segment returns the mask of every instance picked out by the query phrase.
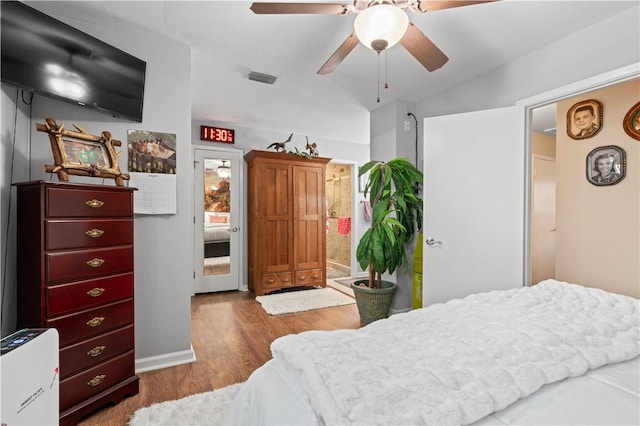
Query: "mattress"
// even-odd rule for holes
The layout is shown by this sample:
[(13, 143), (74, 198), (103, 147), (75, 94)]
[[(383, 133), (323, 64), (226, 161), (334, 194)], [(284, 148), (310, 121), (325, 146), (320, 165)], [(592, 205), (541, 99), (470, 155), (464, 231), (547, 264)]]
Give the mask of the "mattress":
[[(546, 385), (541, 389), (528, 397), (517, 402), (474, 423), (475, 426), (500, 425), (640, 425), (640, 357), (632, 360), (600, 367), (581, 376)], [(279, 361), (272, 359), (253, 373), (248, 381), (242, 386), (222, 424), (229, 425), (315, 425), (319, 424), (302, 385)]]
[(228, 224), (223, 224), (219, 225), (212, 225), (204, 228), (204, 239), (205, 243), (210, 243), (228, 241), (230, 240), (230, 230)]

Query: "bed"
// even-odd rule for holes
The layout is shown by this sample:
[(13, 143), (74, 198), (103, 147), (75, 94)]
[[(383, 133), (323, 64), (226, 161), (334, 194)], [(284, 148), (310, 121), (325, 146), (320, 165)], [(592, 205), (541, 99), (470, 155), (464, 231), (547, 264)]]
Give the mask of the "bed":
[(477, 425), (640, 424), (640, 300), (554, 280), (546, 280), (536, 286), (478, 294), (390, 317), (357, 330), (313, 331), (280, 337), (272, 343), (273, 359), (254, 372), (237, 394), (223, 424), (472, 424)]
[(211, 212), (205, 211), (204, 226), (204, 258), (229, 256), (230, 232), (230, 218), (229, 213), (219, 212)]

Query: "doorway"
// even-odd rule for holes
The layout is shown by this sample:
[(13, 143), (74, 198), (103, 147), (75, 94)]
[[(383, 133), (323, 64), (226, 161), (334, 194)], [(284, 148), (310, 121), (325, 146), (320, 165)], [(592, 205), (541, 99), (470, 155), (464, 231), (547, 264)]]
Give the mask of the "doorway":
[(529, 285), (535, 285), (543, 280), (555, 278), (556, 248), (556, 191), (555, 158), (541, 155), (534, 153), (532, 157), (531, 236), (531, 279)]
[(352, 239), (353, 215), (352, 201), (353, 197), (353, 184), (354, 164), (332, 163), (327, 164), (325, 176), (326, 184), (325, 188), (327, 209), (326, 240), (326, 279), (332, 279), (346, 277), (351, 277), (352, 249)]
[(193, 293), (205, 293), (219, 291), (236, 290), (240, 289), (240, 274), (242, 259), (240, 226), (243, 216), (241, 204), (242, 186), (242, 152), (234, 150), (195, 148), (194, 153), (194, 281)]

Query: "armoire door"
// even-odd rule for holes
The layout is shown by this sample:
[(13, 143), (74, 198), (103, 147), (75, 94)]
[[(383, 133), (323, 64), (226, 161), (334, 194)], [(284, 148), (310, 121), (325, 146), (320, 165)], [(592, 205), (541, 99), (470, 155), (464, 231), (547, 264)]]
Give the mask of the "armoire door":
[(326, 208), (324, 194), (325, 189), (324, 174), (324, 168), (315, 167), (295, 166), (293, 188), (295, 236), (295, 250), (294, 269), (313, 269), (324, 268), (326, 247), (326, 234), (325, 212)]
[(291, 165), (278, 162), (262, 162), (259, 167), (260, 193), (258, 194), (260, 210), (255, 213), (263, 219), (259, 221), (258, 232), (258, 240), (261, 261), (263, 264), (261, 270), (267, 273), (275, 273), (293, 270), (293, 204), (291, 198), (293, 179)]

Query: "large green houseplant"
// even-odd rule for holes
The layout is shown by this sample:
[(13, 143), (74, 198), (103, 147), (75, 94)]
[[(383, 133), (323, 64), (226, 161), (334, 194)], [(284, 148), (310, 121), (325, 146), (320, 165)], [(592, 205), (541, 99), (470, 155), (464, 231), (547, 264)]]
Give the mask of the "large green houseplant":
[(363, 195), (371, 201), (371, 225), (359, 241), (356, 253), (357, 260), (361, 268), (369, 273), (368, 280), (358, 280), (352, 285), (362, 322), (368, 323), (388, 316), (392, 298), (396, 288), (394, 283), (382, 280), (382, 275), (387, 272), (391, 274), (402, 265), (407, 271), (408, 263), (405, 247), (422, 228), (422, 200), (420, 194), (424, 175), (405, 158), (397, 158), (387, 162), (371, 161), (360, 168), (359, 177), (369, 173)]

